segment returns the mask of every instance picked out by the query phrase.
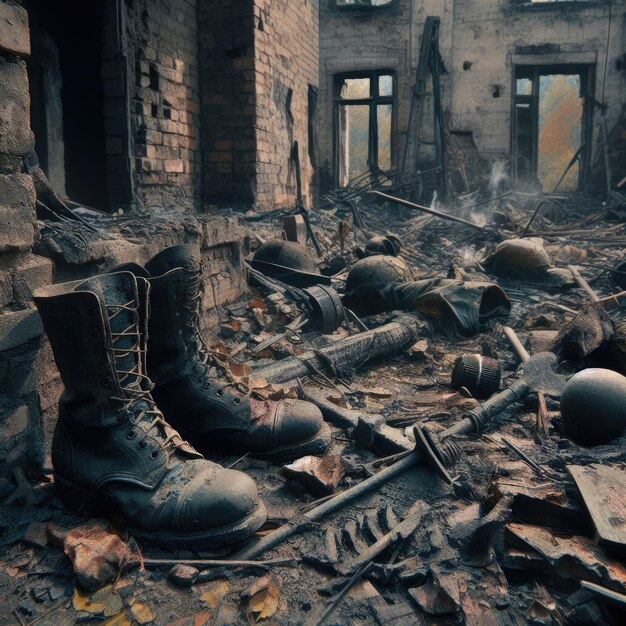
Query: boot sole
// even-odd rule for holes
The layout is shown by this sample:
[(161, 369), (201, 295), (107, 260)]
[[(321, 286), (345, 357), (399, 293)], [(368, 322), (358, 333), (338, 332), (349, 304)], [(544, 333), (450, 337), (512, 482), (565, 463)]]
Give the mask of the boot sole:
[(258, 459), (282, 462), (295, 460), (304, 456), (324, 454), (330, 446), (331, 440), (331, 430), (329, 425), (324, 423), (316, 435), (310, 439), (296, 444), (292, 444), (264, 452), (252, 452), (251, 456)]
[[(242, 520), (233, 524), (199, 532), (180, 532), (142, 529), (125, 520), (126, 529), (133, 536), (148, 543), (171, 549), (211, 549), (240, 542), (249, 537), (265, 523), (267, 516), (264, 504), (260, 501), (255, 511)], [(58, 495), (65, 505), (81, 513), (92, 513), (105, 516), (110, 519), (119, 515), (112, 515), (112, 511), (97, 496), (55, 473), (55, 487)]]

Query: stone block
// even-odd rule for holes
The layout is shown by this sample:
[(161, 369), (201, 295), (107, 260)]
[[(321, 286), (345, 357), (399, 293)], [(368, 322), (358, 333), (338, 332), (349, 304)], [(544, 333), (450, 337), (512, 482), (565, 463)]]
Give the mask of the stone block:
[(34, 137), (30, 129), (30, 105), (26, 65), (24, 61), (10, 62), (0, 60), (0, 84), (2, 88), (2, 96), (0, 100), (0, 153), (19, 156), (27, 154), (34, 145)]
[(22, 56), (29, 56), (31, 51), (30, 44), (30, 35), (27, 11), (22, 7), (14, 4), (10, 4), (0, 1), (0, 52)]
[(18, 436), (26, 431), (29, 425), (29, 409), (27, 405), (23, 405), (8, 411), (2, 418), (0, 421), (0, 442), (5, 442), (9, 443)]
[[(30, 249), (34, 243), (35, 192), (31, 176), (24, 174), (13, 174), (11, 175), (0, 175), (0, 252), (24, 251)], [(2, 144), (2, 123), (0, 119), (0, 144)], [(4, 65), (0, 62), (0, 68)], [(0, 86), (2, 81), (0, 77)]]
[(35, 310), (29, 309), (17, 311), (6, 311), (0, 314), (0, 352), (11, 349), (24, 344), (31, 340), (41, 336), (43, 332), (43, 328), (40, 316)]
[(10, 273), (6, 271), (0, 271), (0, 309), (13, 301), (13, 284), (12, 277)]
[(14, 273), (14, 281), (13, 285), (15, 302), (22, 305), (28, 304), (32, 302), (32, 292), (36, 289), (52, 284), (53, 280), (53, 265), (50, 259), (34, 254), (30, 254), (16, 266)]

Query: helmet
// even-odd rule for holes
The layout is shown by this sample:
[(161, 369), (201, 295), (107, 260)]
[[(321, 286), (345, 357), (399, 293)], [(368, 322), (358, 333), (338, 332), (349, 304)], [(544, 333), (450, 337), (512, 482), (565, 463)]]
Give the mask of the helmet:
[(490, 260), (493, 265), (494, 273), (501, 275), (516, 275), (539, 274), (544, 273), (551, 264), (549, 256), (540, 241), (533, 239), (510, 239), (502, 242), (496, 247), (495, 251)]
[(270, 240), (260, 246), (257, 250), (251, 262), (253, 268), (270, 277), (278, 279), (292, 286), (303, 287), (321, 283), (330, 285), (330, 279), (321, 275), (318, 269), (316, 260), (305, 246), (295, 242), (280, 240)]
[(344, 303), (356, 312), (365, 314), (377, 313), (389, 309), (380, 293), (387, 285), (406, 282), (412, 279), (412, 273), (405, 261), (398, 257), (377, 255), (358, 260), (351, 269), (346, 280)]
[(612, 370), (597, 368), (590, 368), (581, 371), (571, 377), (566, 384), (560, 400), (560, 407), (566, 434), (582, 445), (589, 446), (607, 443), (618, 436), (626, 427), (626, 377)]

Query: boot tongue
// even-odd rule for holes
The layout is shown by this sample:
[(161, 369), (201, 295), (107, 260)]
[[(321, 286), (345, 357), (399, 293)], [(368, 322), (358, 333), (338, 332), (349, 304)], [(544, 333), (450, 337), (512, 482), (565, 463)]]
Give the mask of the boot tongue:
[(198, 248), (193, 245), (188, 244), (169, 247), (158, 254), (146, 264), (146, 268), (153, 277), (159, 276), (179, 267), (190, 271), (196, 271), (200, 270), (200, 256)]
[[(116, 369), (126, 372), (142, 371), (138, 364), (139, 353), (129, 350), (136, 350), (139, 343), (139, 335), (138, 320), (134, 311), (138, 310), (138, 294), (136, 280), (132, 274), (127, 272), (98, 275), (84, 281), (75, 290), (80, 291), (89, 291), (95, 293), (104, 307), (114, 342)], [(119, 378), (122, 386), (127, 387), (139, 388), (141, 384), (141, 377), (119, 373)], [(115, 335), (118, 333), (128, 333), (128, 335)]]

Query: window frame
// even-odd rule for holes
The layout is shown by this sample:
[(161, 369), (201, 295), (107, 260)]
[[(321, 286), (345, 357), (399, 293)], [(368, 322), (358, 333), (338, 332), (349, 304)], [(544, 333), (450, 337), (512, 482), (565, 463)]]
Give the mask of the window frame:
[(391, 0), (386, 4), (377, 6), (357, 5), (339, 5), (337, 0), (328, 0), (330, 9), (337, 11), (357, 11), (370, 12), (383, 11), (388, 9), (396, 5), (397, 0)]
[[(397, 90), (397, 81), (396, 72), (390, 69), (378, 69), (374, 70), (364, 70), (334, 74), (333, 82), (333, 166), (335, 186), (340, 187), (339, 155), (340, 111), (342, 106), (351, 105), (369, 105), (368, 170), (373, 173), (377, 171), (388, 172), (393, 170), (395, 163), (395, 150), (396, 136), (395, 129), (397, 110), (396, 94)], [(378, 120), (377, 111), (379, 105), (391, 105), (390, 167), (386, 171), (379, 167), (378, 140)], [(348, 79), (359, 79), (362, 78), (370, 78), (370, 96), (365, 98), (343, 98), (340, 94), (343, 82)], [(379, 77), (388, 75), (392, 78), (392, 94), (388, 96), (379, 96)]]

